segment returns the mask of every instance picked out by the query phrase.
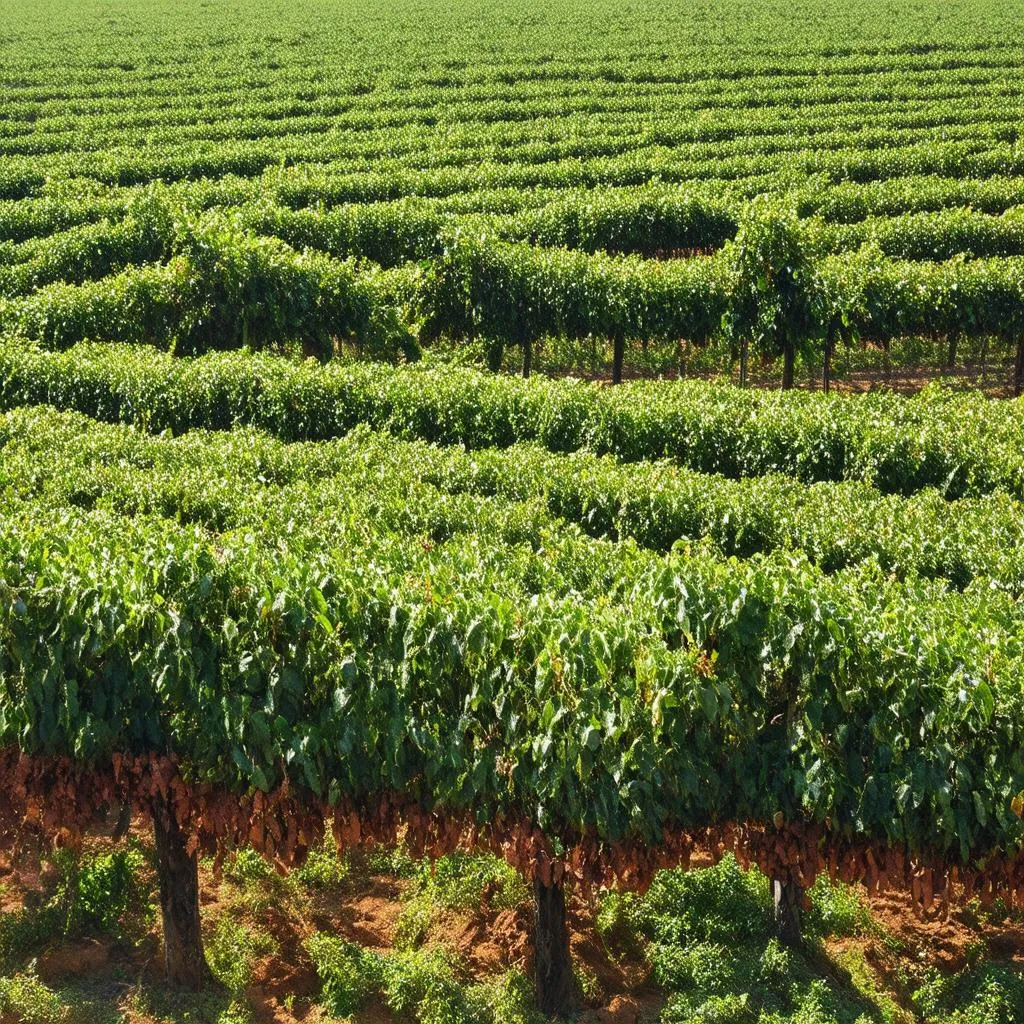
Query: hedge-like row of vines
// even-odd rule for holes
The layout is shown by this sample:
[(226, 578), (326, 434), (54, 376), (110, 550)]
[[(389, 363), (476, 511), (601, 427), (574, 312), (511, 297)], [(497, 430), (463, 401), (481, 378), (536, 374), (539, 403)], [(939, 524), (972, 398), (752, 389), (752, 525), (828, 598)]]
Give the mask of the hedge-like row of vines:
[[(302, 462), (324, 458), (307, 450), (293, 468), (299, 480), (268, 481), (273, 446), (245, 434), (224, 440), (237, 454), (221, 459), (220, 500), (230, 512), (236, 487), (239, 522), (218, 530), (166, 516), (167, 508), (109, 510), (55, 502), (53, 491), (20, 500), (0, 525), (3, 693), (0, 742), (35, 756), (72, 756), (83, 771), (116, 756), (173, 753), (187, 783), (269, 792), (287, 779), (295, 798), (366, 805), (393, 791), (430, 812), (446, 810), (484, 822), (533, 820), (555, 852), (592, 838), (594, 855), (617, 841), (657, 848), (669, 834), (725, 822), (816, 822), (827, 846), (870, 841), (903, 848), (930, 863), (987, 866), (1004, 885), (1008, 862), (985, 855), (1016, 856), (1024, 830), (1016, 813), (1024, 780), (1018, 733), (1023, 624), (1017, 599), (980, 581), (960, 592), (920, 579), (895, 580), (868, 562), (827, 575), (791, 551), (740, 561), (694, 551), (663, 555), (597, 542), (547, 517), (543, 506), (466, 496), (456, 502), (426, 482), (414, 486), (359, 447), (396, 444), (380, 438), (349, 442), (344, 471), (312, 484)], [(148, 474), (160, 483), (160, 465), (185, 467), (204, 439), (137, 442), (138, 491)], [(48, 433), (44, 415), (32, 442), (41, 448)], [(84, 427), (56, 420), (57, 437)], [(216, 474), (212, 452), (203, 472)]]
[[(748, 349), (785, 357), (785, 385), (790, 384), (796, 353), (828, 365), (837, 342), (861, 336), (884, 341), (900, 336), (995, 337), (1017, 349), (1016, 388), (1024, 387), (1024, 256), (957, 259), (937, 263), (890, 260), (880, 247), (902, 237), (911, 249), (934, 240), (936, 225), (925, 217), (892, 221), (880, 236), (871, 221), (857, 226), (865, 245), (850, 253), (827, 257), (837, 229), (824, 229), (771, 202), (755, 201), (744, 209), (737, 234), (711, 257), (661, 260), (621, 257), (505, 241), (471, 220), (433, 235), (434, 258), (426, 269), (413, 263), (385, 273), (250, 233), (252, 218), (297, 242), (311, 239), (341, 251), (355, 250), (354, 233), (371, 232), (359, 242), (374, 250), (373, 232), (393, 249), (408, 246), (407, 256), (423, 241), (424, 224), (411, 219), (401, 235), (390, 231), (389, 220), (356, 224), (346, 212), (341, 219), (287, 212), (180, 217), (156, 203), (115, 227), (85, 226), (45, 244), (31, 260), (6, 267), (7, 291), (17, 294), (56, 277), (28, 295), (0, 301), (0, 326), (58, 349), (86, 338), (151, 342), (185, 354), (245, 344), (260, 347), (297, 341), (324, 358), (346, 339), (376, 351), (415, 355), (418, 341), (441, 335), (488, 338), (496, 365), (505, 344), (521, 345), (528, 374), (533, 341), (546, 336), (615, 338), (614, 380), (621, 379), (625, 340), (686, 339), (699, 346), (724, 335), (740, 350), (744, 368)], [(630, 245), (628, 220), (581, 218), (573, 205), (554, 222), (562, 241)], [(672, 234), (677, 244), (709, 238), (714, 211), (691, 196), (680, 208)], [(540, 215), (524, 214), (524, 234), (545, 235), (544, 207)], [(992, 217), (962, 218), (963, 224), (990, 238)], [(1016, 238), (1016, 218), (999, 219)], [(167, 262), (134, 265), (148, 256)], [(121, 265), (127, 270), (89, 280)]]
[(629, 361), (781, 365), (786, 386), (801, 363), (828, 381), (839, 345), (941, 346), (1016, 356), (1015, 385), (1024, 388), (1024, 152), (1020, 140), (1024, 18), (1013, 0), (904, 4), (895, 20), (887, 0), (683, 4), (645, 0), (642, 18), (607, 0), (569, 9), (532, 0), (297, 4), (63, 3), (15, 0), (0, 41), (0, 839), (36, 832), (71, 843), (100, 821), (122, 833), (137, 812), (154, 826), (169, 975), (192, 984), (203, 979), (196, 854), (253, 845), (289, 865), (330, 827), (341, 845), (400, 839), (421, 852), (481, 845), (504, 855), (536, 884), (539, 1005), (568, 1010), (563, 884), (644, 886), (656, 867), (730, 849), (773, 875), (784, 911), (819, 871), (909, 887), (922, 907), (997, 892), (1024, 903), (1022, 722), (1024, 471), (1021, 406), (933, 388), (914, 399), (763, 393), (697, 382), (602, 385), (500, 376), (420, 358), (429, 344), (466, 351), (498, 368), (521, 356), (524, 375), (566, 349), (571, 369), (611, 348), (614, 381)]
[(556, 453), (586, 449), (627, 462), (666, 458), (691, 469), (737, 478), (779, 473), (804, 481), (861, 480), (884, 492), (906, 494), (932, 487), (952, 498), (1003, 490), (1024, 499), (1024, 469), (1019, 455), (1023, 413), (1018, 403), (997, 403), (978, 396), (931, 389), (912, 399), (878, 393), (858, 397), (769, 392), (704, 382), (630, 382), (614, 390), (576, 381), (496, 376), (470, 368), (297, 363), (254, 352), (213, 353), (197, 358), (174, 358), (144, 346), (86, 345), (52, 353), (18, 341), (0, 345), (0, 404), (7, 409), (26, 404), (49, 404), (111, 422), (128, 422), (156, 432), (253, 425), (285, 440), (321, 440), (342, 436), (361, 423), (402, 436), (479, 449), (532, 441)]

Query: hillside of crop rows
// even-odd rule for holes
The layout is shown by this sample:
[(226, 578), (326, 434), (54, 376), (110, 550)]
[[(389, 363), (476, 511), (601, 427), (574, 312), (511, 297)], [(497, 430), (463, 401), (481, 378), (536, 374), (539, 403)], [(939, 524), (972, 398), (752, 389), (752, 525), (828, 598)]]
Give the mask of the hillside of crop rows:
[(347, 348), (413, 358), (431, 343), (463, 344), (492, 363), (607, 373), (726, 370), (769, 372), (778, 359), (783, 380), (814, 379), (831, 369), (907, 363), (949, 368), (968, 362), (1005, 389), (1024, 383), (1024, 240), (1020, 149), (1022, 12), (1013, 0), (972, 0), (968, 4), (755, 0), (544, 5), (522, 0), (497, 10), (472, 0), (452, 4), (272, 4), (4, 0), (0, 60), (0, 330), (55, 350), (86, 339), (145, 342), (181, 353), (224, 347), (298, 345), (322, 358)]
[(514, 1024), (587, 1013), (616, 1024), (1010, 1024), (1024, 1017), (1024, 404), (1024, 93), (1024, 5), (1010, 0), (581, 0), (577, 3), (369, 0), (0, 0), (0, 1021), (6, 1024), (304, 1021)]

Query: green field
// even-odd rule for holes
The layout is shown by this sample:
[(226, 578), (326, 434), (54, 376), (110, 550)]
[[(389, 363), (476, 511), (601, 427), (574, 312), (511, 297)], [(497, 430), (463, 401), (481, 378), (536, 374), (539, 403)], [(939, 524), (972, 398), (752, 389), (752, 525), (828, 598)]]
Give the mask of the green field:
[(485, 3), (0, 0), (0, 963), (0, 1021), (33, 1024), (294, 1022), (325, 1017), (438, 1024), (524, 1024), (544, 1013), (669, 1024), (1010, 1024), (1024, 1019), (1024, 746), (1024, 404), (1024, 98), (1024, 5), (1006, 0)]
[[(0, 325), (54, 348), (99, 336), (193, 351), (242, 343), (277, 346), (293, 341), (324, 357), (345, 346), (410, 356), (438, 338), (485, 350), (490, 363), (607, 373), (745, 367), (748, 345), (766, 361), (799, 362), (799, 377), (816, 380), (827, 351), (846, 368), (967, 362), (1019, 389), (1024, 380), (1020, 121), (1021, 15), (1018, 3), (802, 3), (514, 5), (412, 5), (72, 4), (5, 4), (0, 56), (5, 101), (0, 130)], [(800, 283), (781, 318), (741, 300), (765, 268), (791, 258)]]

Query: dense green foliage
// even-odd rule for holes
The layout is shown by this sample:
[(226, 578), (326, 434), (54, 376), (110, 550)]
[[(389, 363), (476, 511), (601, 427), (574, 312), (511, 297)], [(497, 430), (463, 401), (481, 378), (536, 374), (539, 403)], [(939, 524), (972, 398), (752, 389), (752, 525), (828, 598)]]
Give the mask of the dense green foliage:
[[(1009, 0), (920, 1), (895, 20), (883, 0), (647, 3), (642, 14), (609, 2), (416, 5), (199, 3), (0, 0), (0, 406), (0, 747), (67, 756), (85, 770), (124, 753), (175, 755), (187, 780), (246, 794), (287, 783), (296, 797), (366, 809), (387, 793), (462, 821), (536, 824), (559, 852), (586, 838), (656, 846), (680, 830), (729, 823), (813, 823), (829, 839), (903, 846), (916, 856), (997, 869), (1024, 843), (1023, 407), (933, 388), (916, 397), (759, 393), (703, 382), (640, 382), (612, 388), (570, 380), (519, 380), (448, 364), (426, 347), (486, 353), (495, 369), (518, 346), (527, 371), (537, 341), (613, 342), (618, 376), (623, 347), (722, 345), (728, 357), (813, 365), (841, 342), (972, 338), (1024, 360), (1023, 152), (1018, 138), (1022, 12)], [(346, 1013), (369, 993), (423, 1020), (474, 1014), (452, 965), (417, 947), (423, 922), (411, 912), (401, 951), (385, 960), (330, 938), (310, 940), (334, 1012)], [(746, 991), (728, 990), (720, 947), (762, 928), (759, 891), (731, 917), (736, 934), (657, 912), (655, 889), (642, 929), (678, 1020), (746, 1018)], [(216, 967), (240, 990), (256, 945), (225, 926)], [(110, 930), (88, 893), (120, 884), (109, 875), (81, 876), (83, 921)], [(828, 993), (808, 988), (778, 1005), (815, 1021)], [(750, 969), (769, 973), (782, 953), (762, 942)], [(957, 1002), (939, 985), (920, 996), (938, 1014)], [(692, 898), (687, 881), (661, 879), (674, 901)], [(982, 980), (979, 999), (1004, 999), (998, 978)], [(421, 889), (443, 903), (444, 876)], [(514, 978), (502, 997), (518, 1013)]]
[(518, 380), (450, 366), (395, 369), (367, 364), (317, 366), (244, 353), (211, 354), (197, 359), (173, 359), (141, 347), (83, 346), (67, 353), (50, 353), (18, 343), (0, 345), (0, 405), (8, 409), (23, 404), (49, 404), (104, 420), (130, 423), (155, 431), (254, 425), (285, 440), (320, 440), (342, 436), (361, 422), (398, 435), (477, 449), (533, 441), (556, 453), (587, 449), (628, 462), (665, 458), (692, 469), (736, 478), (781, 473), (805, 481), (860, 480), (888, 493), (910, 494), (931, 486), (951, 498), (1003, 490), (1024, 498), (1024, 469), (1019, 452), (1024, 416), (1019, 402), (998, 403), (973, 395), (931, 389), (911, 400), (878, 393), (857, 398), (744, 390), (699, 382), (635, 382), (611, 389), (565, 380)]
[[(820, 837), (823, 857), (865, 842), (999, 877), (1024, 847), (1024, 406), (933, 387), (914, 398), (758, 392), (700, 381), (602, 384), (497, 375), (447, 361), (531, 366), (544, 345), (614, 347), (614, 376), (653, 349), (731, 369), (735, 361), (827, 372), (838, 345), (932, 345), (953, 365), (958, 343), (1024, 369), (1024, 157), (1020, 134), (1024, 15), (1014, 0), (855, 0), (535, 3), (199, 0), (0, 0), (0, 752), (66, 756), (84, 775), (127, 754), (174, 756), (186, 781), (237, 797), (286, 787), (297, 801), (369, 812), (394, 795), (446, 825), (538, 826), (557, 856), (634, 854), (710, 825), (762, 825), (770, 838)], [(600, 937), (643, 957), (668, 998), (663, 1022), (853, 1023), (857, 1009), (771, 937), (767, 880), (727, 858), (710, 870), (661, 872), (645, 894), (604, 893)], [(474, 984), (461, 961), (426, 940), (438, 918), (480, 906), (516, 914), (530, 893), (514, 869), (485, 856), (403, 863), (408, 894), (388, 953), (309, 928), (304, 946), (329, 1013), (344, 1017), (370, 1002), (422, 1023), (527, 1024), (535, 1019), (529, 985), (517, 971)], [(147, 900), (135, 848), (100, 857), (59, 853), (34, 905), (0, 916), (0, 959), (15, 967), (56, 936), (121, 940)], [(950, 976), (915, 974), (904, 1000), (929, 1022), (991, 1024), (1021, 1016), (1022, 986), (1014, 973), (981, 961)], [(256, 966), (275, 940), (227, 915), (206, 931), (208, 962), (241, 1022)], [(320, 846), (286, 884), (251, 850), (228, 864), (228, 879), (272, 895), (343, 887), (352, 865)], [(853, 892), (818, 879), (805, 921), (810, 936), (857, 936), (872, 924)], [(62, 1004), (31, 972), (0, 980), (0, 1014), (40, 1024), (67, 1020)]]
[[(472, 487), (446, 490), (444, 463), (386, 437), (362, 434), (335, 445), (286, 446), (247, 433), (160, 440), (53, 414), (9, 416), (4, 429), (7, 509), (1, 526), (0, 741), (34, 752), (64, 751), (90, 763), (117, 751), (175, 749), (191, 776), (265, 789), (287, 773), (295, 786), (334, 801), (392, 789), (487, 821), (499, 813), (530, 816), (565, 842), (591, 828), (602, 836), (657, 841), (663, 826), (784, 815), (828, 822), (838, 834), (863, 835), (958, 859), (971, 851), (1015, 849), (1023, 830), (1010, 805), (1024, 785), (1018, 733), (1023, 626), (1016, 596), (993, 588), (983, 565), (960, 593), (909, 572), (902, 581), (886, 575), (870, 558), (829, 574), (789, 549), (739, 562), (700, 547), (663, 554), (590, 538), (554, 514), (545, 493), (476, 494)], [(787, 706), (797, 710), (796, 731), (771, 724)]]
[(455, 518), (457, 509), (517, 504), (540, 526), (556, 519), (573, 523), (592, 536), (609, 539), (632, 538), (644, 547), (667, 551), (680, 541), (711, 540), (727, 556), (799, 548), (827, 573), (874, 558), (889, 573), (945, 578), (958, 589), (984, 578), (1018, 595), (1024, 590), (1024, 510), (1003, 493), (949, 501), (932, 488), (905, 499), (859, 483), (805, 485), (781, 474), (734, 481), (656, 461), (626, 465), (584, 452), (556, 455), (534, 445), (469, 451), (356, 430), (343, 441), (288, 445), (251, 431), (226, 434), (192, 431), (179, 438), (151, 437), (123, 427), (104, 427), (80, 415), (53, 413), (45, 409), (23, 409), (0, 416), (1, 507), (14, 508), (26, 500), (137, 515), (153, 512), (183, 522), (196, 522), (221, 531), (259, 522), (267, 501), (281, 501), (266, 485), (333, 494), (341, 483), (407, 494), (401, 521), (417, 522), (416, 489), (424, 489)]

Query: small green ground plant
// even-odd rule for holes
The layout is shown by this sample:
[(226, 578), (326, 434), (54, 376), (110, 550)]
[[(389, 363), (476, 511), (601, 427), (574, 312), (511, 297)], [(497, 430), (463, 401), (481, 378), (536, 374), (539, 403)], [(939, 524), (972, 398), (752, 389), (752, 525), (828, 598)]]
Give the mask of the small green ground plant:
[(317, 934), (307, 939), (306, 946), (323, 985), (321, 1003), (332, 1017), (349, 1018), (375, 999), (401, 1019), (424, 1024), (536, 1024), (540, 1019), (534, 1007), (532, 987), (520, 971), (510, 971), (493, 979), (475, 983), (466, 976), (464, 967), (454, 955), (441, 947), (380, 953), (332, 936)]
[(68, 1018), (68, 1008), (56, 992), (46, 986), (32, 970), (7, 977), (0, 977), (0, 1019), (17, 1021), (21, 1024), (63, 1024)]
[(913, 993), (913, 1003), (922, 1018), (933, 1024), (1012, 1024), (1024, 1020), (1024, 980), (1018, 972), (1009, 967), (985, 961), (946, 977), (933, 968), (927, 970), (923, 984)]
[(154, 919), (150, 890), (145, 874), (146, 858), (141, 850), (131, 847), (97, 855), (79, 855), (67, 850), (56, 851), (48, 861), (53, 870), (44, 876), (47, 880), (42, 891), (33, 895), (22, 908), (0, 914), (0, 969), (15, 970), (48, 943), (77, 936), (109, 937), (117, 941), (128, 941)]
[(809, 942), (806, 952), (787, 950), (774, 938), (768, 880), (755, 869), (743, 871), (730, 855), (712, 867), (688, 871), (661, 871), (646, 895), (608, 893), (602, 901), (597, 920), (598, 931), (611, 951), (629, 955), (641, 950), (650, 964), (652, 980), (669, 995), (660, 1019), (665, 1024), (849, 1024), (886, 1019), (867, 993), (830, 984), (820, 977), (821, 940), (865, 932), (871, 927), (870, 914), (854, 890), (821, 877), (808, 892), (811, 906), (804, 919)]
[(396, 927), (395, 943), (398, 949), (414, 949), (423, 943), (437, 912), (442, 910), (471, 911), (486, 906), (497, 911), (518, 906), (529, 900), (529, 892), (521, 876), (504, 861), (492, 856), (455, 853), (443, 857), (432, 864), (426, 860), (418, 865), (413, 876), (414, 885)]

